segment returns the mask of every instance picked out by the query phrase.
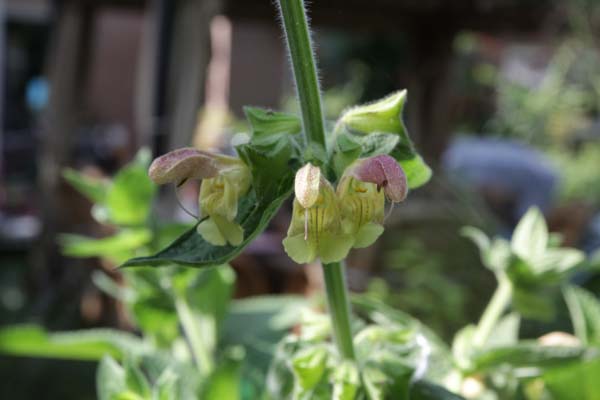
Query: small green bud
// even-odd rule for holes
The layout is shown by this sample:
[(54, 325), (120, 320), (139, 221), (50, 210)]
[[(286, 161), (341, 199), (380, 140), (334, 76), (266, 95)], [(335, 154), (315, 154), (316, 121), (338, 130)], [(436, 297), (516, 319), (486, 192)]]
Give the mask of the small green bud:
[(341, 121), (349, 129), (356, 132), (366, 134), (374, 132), (388, 132), (397, 133), (404, 130), (400, 119), (406, 99), (406, 90), (402, 90), (373, 103), (359, 106), (352, 108), (343, 114)]

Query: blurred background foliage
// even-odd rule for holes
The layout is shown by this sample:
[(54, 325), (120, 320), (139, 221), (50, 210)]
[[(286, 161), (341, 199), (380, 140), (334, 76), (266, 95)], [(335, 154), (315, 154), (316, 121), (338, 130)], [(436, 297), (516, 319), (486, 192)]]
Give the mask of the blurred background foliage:
[[(0, 189), (0, 325), (34, 324), (45, 332), (99, 328), (113, 328), (133, 332), (176, 360), (180, 326), (175, 317), (172, 288), (163, 288), (163, 274), (187, 287), (207, 284), (209, 273), (177, 270), (129, 272), (113, 270), (123, 260), (160, 249), (192, 221), (179, 207), (172, 190), (157, 191), (146, 179), (145, 166), (152, 155), (136, 150), (144, 144), (154, 155), (188, 144), (231, 151), (230, 140), (248, 129), (242, 121), (241, 105), (250, 104), (296, 111), (286, 58), (270, 2), (198, 1), (49, 2), (15, 0), (2, 5), (1, 10), (2, 122)], [(385, 221), (389, 229), (374, 248), (352, 254), (348, 281), (353, 289), (416, 317), (445, 339), (451, 340), (458, 328), (477, 319), (494, 290), (493, 274), (482, 266), (477, 249), (457, 232), (466, 224), (508, 238), (522, 213), (517, 210), (523, 189), (507, 187), (493, 174), (486, 176), (486, 185), (459, 175), (443, 159), (458, 138), (489, 139), (526, 146), (552, 168), (552, 190), (543, 197), (549, 229), (561, 235), (567, 245), (583, 249), (592, 257), (600, 246), (600, 7), (595, 0), (531, 1), (488, 1), (489, 8), (465, 5), (481, 2), (432, 2), (430, 7), (380, 0), (367, 7), (360, 2), (312, 5), (326, 114), (330, 121), (350, 105), (375, 99), (400, 88), (408, 88), (407, 125), (435, 171), (433, 182), (416, 192)], [(283, 210), (266, 233), (223, 273), (233, 301), (227, 315), (218, 317), (224, 329), (211, 339), (231, 347), (218, 347), (214, 360), (251, 360), (261, 366), (257, 372), (241, 369), (242, 382), (251, 398), (265, 372), (274, 342), (291, 323), (276, 303), (256, 295), (289, 294), (313, 297), (321, 285), (318, 269), (293, 265), (282, 252), (280, 244), (289, 216)], [(13, 378), (0, 384), (0, 397), (77, 399), (94, 398), (95, 364), (83, 361), (59, 361), (1, 356), (0, 373)], [(566, 305), (558, 297), (556, 319), (547, 322), (525, 321), (520, 330), (530, 339), (549, 329), (571, 331)], [(597, 272), (587, 271), (576, 274), (571, 280), (598, 295), (600, 282)], [(192, 183), (180, 189), (180, 202), (195, 212), (197, 191)], [(120, 364), (112, 371), (135, 370), (135, 362), (117, 358)], [(468, 168), (492, 171), (495, 165), (476, 165)], [(513, 164), (517, 175), (529, 167)], [(292, 296), (290, 306), (301, 300)]]

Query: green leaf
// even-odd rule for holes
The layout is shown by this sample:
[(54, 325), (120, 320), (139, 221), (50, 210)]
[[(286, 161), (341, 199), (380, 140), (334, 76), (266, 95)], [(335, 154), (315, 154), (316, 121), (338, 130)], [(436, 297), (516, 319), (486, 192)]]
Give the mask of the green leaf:
[(165, 249), (153, 256), (135, 258), (126, 262), (123, 266), (153, 266), (173, 263), (197, 267), (204, 267), (225, 264), (235, 257), (257, 236), (263, 231), (286, 199), (290, 196), (292, 189), (292, 181), (293, 171), (289, 171), (289, 176), (279, 186), (276, 196), (257, 202), (253, 194), (246, 197), (240, 201), (239, 209), (236, 220), (244, 230), (244, 241), (238, 246), (214, 246), (204, 240), (197, 232), (195, 227), (186, 232)]
[(327, 348), (319, 346), (305, 348), (296, 353), (291, 361), (294, 374), (298, 385), (305, 391), (313, 389), (319, 382), (322, 378), (326, 368), (326, 362), (328, 355)]
[(476, 329), (475, 325), (470, 324), (464, 327), (455, 334), (452, 345), (452, 352), (455, 361), (461, 369), (465, 370), (471, 368), (471, 360), (474, 350), (473, 343), (473, 339)]
[(520, 221), (514, 231), (511, 241), (511, 245), (513, 252), (524, 260), (533, 261), (538, 259), (543, 256), (548, 245), (549, 236), (547, 226), (544, 217), (538, 208), (532, 207), (527, 212)]
[(150, 230), (146, 229), (133, 229), (129, 230), (123, 230), (112, 236), (99, 239), (95, 239), (84, 236), (72, 234), (64, 234), (59, 236), (59, 243), (62, 247), (64, 254), (71, 257), (78, 257), (82, 258), (93, 257), (104, 257), (109, 258), (118, 262), (123, 262), (137, 250), (150, 242), (152, 238), (152, 234)]
[(94, 203), (100, 203), (104, 202), (109, 184), (106, 180), (93, 177), (87, 175), (70, 168), (67, 168), (62, 171), (63, 178), (80, 193)]
[(96, 388), (99, 400), (113, 400), (122, 393), (126, 392), (127, 388), (125, 381), (125, 371), (114, 359), (109, 356), (104, 356), (98, 366), (96, 378)]
[(547, 287), (536, 285), (521, 285), (518, 283), (513, 286), (513, 308), (517, 311), (524, 317), (547, 322), (554, 318), (556, 309), (555, 302), (555, 289), (551, 287)]
[(47, 333), (43, 328), (33, 325), (18, 325), (0, 329), (0, 353), (21, 356), (82, 360), (100, 360), (105, 354), (120, 359), (126, 352), (142, 354), (148, 350), (146, 344), (140, 339), (130, 334), (110, 329), (93, 329), (81, 331), (54, 333)]
[(505, 240), (500, 238), (496, 238), (491, 241), (485, 233), (474, 227), (467, 226), (462, 228), (460, 232), (464, 236), (472, 240), (479, 249), (482, 262), (487, 268), (493, 271), (500, 271), (506, 269), (509, 263), (511, 256), (511, 249), (509, 243)]
[(244, 112), (251, 126), (253, 140), (263, 141), (278, 135), (292, 135), (301, 132), (301, 121), (296, 115), (272, 111), (254, 107), (244, 107)]
[(333, 391), (332, 400), (354, 400), (361, 384), (359, 372), (355, 363), (345, 359), (341, 364), (336, 367), (332, 374), (331, 380), (333, 385)]
[(162, 373), (157, 380), (153, 388), (152, 400), (179, 400), (177, 388), (178, 375), (170, 368), (166, 368)]
[(481, 371), (496, 367), (503, 365), (509, 365), (513, 367), (539, 367), (546, 368), (580, 360), (585, 355), (587, 350), (581, 347), (559, 346), (542, 346), (535, 342), (527, 341), (523, 341), (520, 343), (512, 346), (504, 347), (500, 347), (482, 351), (474, 355), (473, 360), (473, 371)]
[(486, 342), (486, 348), (504, 347), (516, 344), (518, 340), (520, 324), (520, 317), (518, 313), (510, 313), (510, 314), (503, 316), (495, 326)]
[(276, 142), (271, 146), (264, 146), (256, 145), (251, 143), (238, 146), (236, 149), (241, 159), (249, 166), (252, 176), (252, 185), (257, 198), (261, 200), (272, 198), (277, 192), (281, 183), (287, 176), (291, 175), (291, 169), (296, 170), (292, 157), (294, 153), (290, 139), (286, 137)]
[(425, 381), (417, 381), (411, 386), (410, 393), (410, 400), (464, 400), (464, 398), (448, 391), (442, 387), (433, 384)]
[(125, 361), (125, 382), (128, 390), (138, 395), (144, 399), (149, 399), (151, 395), (150, 385), (148, 381), (142, 372), (139, 368), (134, 362), (131, 358), (127, 357)]
[(551, 249), (548, 249), (538, 258), (532, 263), (534, 270), (538, 273), (542, 274), (549, 273), (551, 276), (558, 275), (558, 280), (566, 273), (567, 273), (580, 264), (585, 260), (585, 254), (580, 250), (568, 248), (555, 248)]
[(120, 170), (114, 178), (112, 184), (107, 191), (105, 203), (109, 219), (114, 223), (120, 225), (140, 225), (146, 222), (151, 208), (151, 204), (156, 190), (156, 188), (148, 176), (147, 171), (149, 161), (146, 154), (141, 151), (134, 161)]
[(554, 368), (544, 372), (543, 379), (548, 392), (556, 399), (598, 400), (600, 400), (600, 392), (598, 389), (598, 379), (600, 376), (600, 358), (591, 360), (580, 363)]
[(217, 368), (208, 379), (206, 385), (200, 398), (207, 400), (236, 400), (241, 398), (241, 373), (242, 361), (244, 357), (244, 350), (240, 347), (236, 347), (228, 350), (223, 360), (220, 361)]
[(402, 115), (406, 99), (406, 91), (404, 90), (392, 94), (382, 99), (369, 104), (355, 107), (345, 112), (340, 118), (338, 124), (346, 128), (350, 132), (365, 135), (388, 133), (397, 135), (399, 139), (393, 150), (389, 154), (395, 158), (401, 165), (407, 177), (409, 188), (414, 189), (427, 183), (431, 177), (431, 170), (415, 150), (402, 119)]
[(600, 301), (590, 292), (578, 287), (570, 285), (563, 289), (564, 295), (569, 311), (575, 334), (581, 341), (584, 345), (600, 345)]

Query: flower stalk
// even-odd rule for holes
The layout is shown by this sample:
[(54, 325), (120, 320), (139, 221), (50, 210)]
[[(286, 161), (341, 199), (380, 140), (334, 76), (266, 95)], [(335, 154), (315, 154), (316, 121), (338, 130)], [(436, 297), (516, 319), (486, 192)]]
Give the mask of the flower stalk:
[[(309, 28), (303, 0), (279, 0), (279, 7), (290, 55), (302, 117), (305, 138), (309, 152), (307, 161), (314, 161), (320, 164), (319, 154), (326, 154), (326, 147), (325, 132), (321, 102), (321, 95), (318, 83), (316, 65), (310, 37)], [(351, 317), (348, 299), (348, 293), (344, 273), (345, 268), (343, 262), (334, 262), (329, 264), (323, 264), (324, 281), (333, 333), (340, 355), (347, 359), (354, 359), (353, 338), (351, 328)]]

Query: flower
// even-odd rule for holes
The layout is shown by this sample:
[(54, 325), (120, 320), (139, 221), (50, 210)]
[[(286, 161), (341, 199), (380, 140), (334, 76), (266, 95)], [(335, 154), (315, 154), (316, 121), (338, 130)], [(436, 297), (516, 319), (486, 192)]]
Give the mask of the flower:
[(149, 175), (156, 184), (174, 183), (179, 186), (189, 179), (202, 179), (199, 200), (201, 214), (207, 218), (197, 226), (198, 233), (208, 242), (217, 246), (231, 245), (236, 246), (242, 243), (244, 236), (243, 228), (235, 221), (238, 211), (238, 200), (247, 193), (250, 187), (251, 179), (250, 169), (240, 159), (220, 154), (205, 152), (192, 148), (182, 148), (168, 153), (154, 160), (149, 169)]
[(337, 198), (334, 190), (330, 183), (323, 177), (319, 168), (309, 163), (298, 171), (295, 178), (295, 197), (292, 218), (286, 237), (283, 241), (283, 245), (288, 256), (298, 263), (309, 263), (319, 257), (323, 263), (329, 263), (339, 261), (346, 257), (353, 243), (351, 236), (344, 233), (341, 228), (341, 217)]
[(363, 159), (359, 159), (346, 169), (337, 188), (337, 193), (341, 209), (343, 230), (354, 237), (353, 248), (362, 248), (370, 246), (383, 232), (384, 209), (386, 196), (392, 203), (403, 201), (407, 194), (407, 182), (405, 174), (395, 159), (387, 155), (381, 155)]

